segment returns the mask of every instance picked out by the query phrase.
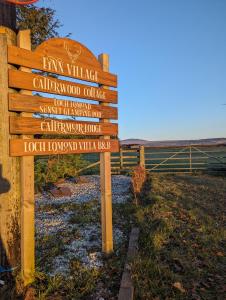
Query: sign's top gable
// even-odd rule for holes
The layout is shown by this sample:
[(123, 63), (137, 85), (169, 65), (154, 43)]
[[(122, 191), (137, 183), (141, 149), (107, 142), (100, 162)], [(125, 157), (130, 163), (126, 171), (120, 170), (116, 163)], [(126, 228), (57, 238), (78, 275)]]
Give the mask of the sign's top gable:
[(34, 52), (43, 55), (48, 56), (63, 62), (70, 63), (76, 65), (83, 66), (81, 65), (88, 66), (94, 69), (101, 69), (101, 65), (95, 55), (86, 47), (80, 43), (67, 38), (51, 38), (40, 45), (36, 48)]

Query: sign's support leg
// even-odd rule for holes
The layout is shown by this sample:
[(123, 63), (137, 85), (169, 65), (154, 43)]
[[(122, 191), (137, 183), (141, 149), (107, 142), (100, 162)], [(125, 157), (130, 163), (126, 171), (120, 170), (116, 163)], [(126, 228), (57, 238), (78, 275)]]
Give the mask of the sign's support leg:
[[(29, 284), (34, 280), (35, 264), (35, 218), (34, 191), (34, 156), (22, 156), (21, 159), (21, 271), (23, 280), (25, 286)], [(18, 33), (17, 39), (17, 43), (18, 47), (26, 49), (31, 51), (31, 45), (30, 30), (23, 30)], [(23, 90), (19, 91), (22, 94), (32, 95), (32, 92)], [(26, 117), (30, 117), (33, 115), (30, 113), (21, 113), (21, 116)], [(28, 69), (21, 66), (20, 70), (26, 72), (32, 72)], [(22, 135), (21, 138), (24, 139), (32, 138), (32, 136)]]
[[(15, 113), (9, 113), (8, 108), (8, 70), (11, 66), (7, 64), (7, 45), (16, 45), (16, 34), (11, 29), (1, 26), (0, 27), (0, 265), (7, 268), (18, 269), (20, 262), (20, 182), (20, 176), (18, 172), (19, 166), (19, 158), (11, 157), (9, 155), (9, 140), (11, 137), (9, 131), (9, 115), (15, 115)], [(14, 92), (11, 88), (9, 92)]]
[[(111, 253), (113, 250), (113, 241), (112, 218), (112, 201), (111, 178), (111, 152), (106, 152), (104, 153), (100, 153), (100, 173), (101, 195), (101, 215), (102, 237), (102, 251), (107, 254)], [(101, 54), (98, 58), (101, 64), (104, 71), (109, 72), (109, 56), (106, 54)], [(99, 122), (106, 123), (110, 121), (107, 119), (101, 119)], [(108, 103), (99, 103), (104, 106), (108, 106)], [(105, 136), (101, 139), (106, 139), (110, 138), (109, 136)]]

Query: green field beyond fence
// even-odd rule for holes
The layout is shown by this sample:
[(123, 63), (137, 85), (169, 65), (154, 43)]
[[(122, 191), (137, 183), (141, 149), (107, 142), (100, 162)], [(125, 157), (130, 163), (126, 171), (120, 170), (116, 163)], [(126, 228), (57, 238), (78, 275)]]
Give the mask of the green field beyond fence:
[[(122, 147), (118, 153), (112, 153), (111, 157), (112, 173), (115, 174), (130, 172), (132, 168), (141, 163), (145, 166), (146, 170), (153, 172), (171, 173), (180, 172), (187, 173), (199, 171), (215, 172), (219, 173), (226, 172), (226, 146), (220, 145), (222, 146), (197, 146), (175, 147), (126, 147), (128, 148)], [(91, 173), (96, 173), (98, 169), (99, 154), (86, 154), (88, 155), (83, 155), (84, 159), (88, 161), (92, 167), (84, 170), (85, 173), (89, 169)]]

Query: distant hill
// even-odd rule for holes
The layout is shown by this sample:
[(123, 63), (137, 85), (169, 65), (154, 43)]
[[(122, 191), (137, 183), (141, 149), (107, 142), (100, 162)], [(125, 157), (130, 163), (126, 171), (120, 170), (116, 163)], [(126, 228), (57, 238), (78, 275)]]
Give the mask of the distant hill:
[(226, 138), (211, 138), (207, 139), (191, 140), (176, 140), (156, 141), (151, 141), (140, 139), (132, 139), (134, 138), (130, 139), (121, 140), (120, 143), (122, 146), (131, 145), (141, 145), (153, 147), (168, 146), (180, 146), (199, 145), (225, 145), (226, 147)]

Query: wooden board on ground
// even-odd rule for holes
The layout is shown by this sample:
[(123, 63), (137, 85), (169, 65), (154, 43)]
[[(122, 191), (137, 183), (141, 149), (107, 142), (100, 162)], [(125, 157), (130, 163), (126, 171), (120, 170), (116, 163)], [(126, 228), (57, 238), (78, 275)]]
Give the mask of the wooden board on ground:
[(114, 135), (114, 136), (118, 134), (118, 124), (106, 123), (91, 122), (81, 121), (76, 121), (57, 119), (46, 118), (46, 119), (39, 118), (21, 117), (10, 117), (10, 134), (43, 134), (78, 135)]
[(102, 118), (117, 119), (118, 117), (117, 108), (113, 107), (109, 107), (92, 104), (88, 103), (71, 101), (62, 99), (49, 98), (36, 96), (22, 95), (18, 93), (9, 93), (9, 110), (12, 111), (25, 112), (29, 112), (33, 113), (38, 112), (43, 114), (47, 114), (62, 115), (83, 117), (96, 118)]
[(86, 47), (79, 43), (65, 38), (53, 38), (43, 43), (36, 48), (34, 52), (23, 49), (13, 46), (8, 46), (8, 61), (9, 63), (44, 71), (78, 79), (90, 82), (93, 82), (110, 86), (117, 87), (117, 76), (102, 70), (100, 64), (92, 52), (87, 49)]
[(119, 149), (119, 144), (118, 140), (88, 139), (26, 139), (28, 140), (22, 139), (14, 139), (10, 141), (10, 155), (13, 156), (48, 155), (61, 154), (75, 154), (84, 153), (113, 152), (117, 152)]
[(62, 95), (73, 97), (93, 100), (97, 101), (113, 103), (117, 103), (117, 92), (113, 90), (106, 90), (104, 89), (77, 83), (69, 81), (62, 80), (47, 76), (43, 76), (35, 74), (14, 70), (9, 70), (9, 87), (23, 89), (32, 91), (36, 91), (53, 94)]

